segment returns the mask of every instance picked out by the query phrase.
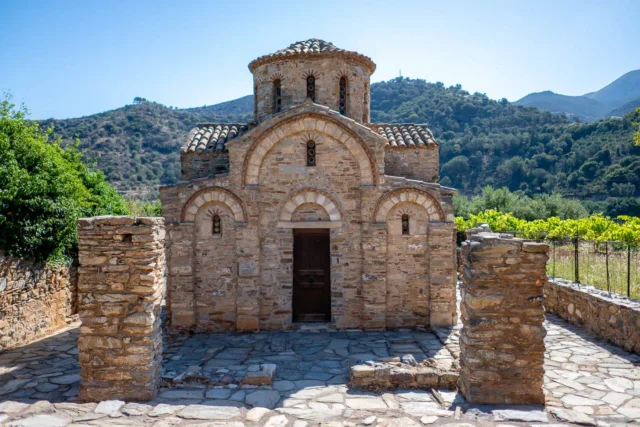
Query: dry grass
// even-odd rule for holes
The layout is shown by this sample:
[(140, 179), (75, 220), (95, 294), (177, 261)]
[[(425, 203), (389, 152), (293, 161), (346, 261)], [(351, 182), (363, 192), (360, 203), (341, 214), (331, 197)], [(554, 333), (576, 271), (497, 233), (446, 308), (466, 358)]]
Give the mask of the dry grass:
[[(607, 256), (604, 250), (604, 242), (597, 249), (592, 242), (579, 242), (579, 282), (623, 295), (627, 295), (627, 248), (610, 243), (608, 247), (609, 269), (609, 284), (607, 284)], [(564, 245), (559, 244), (551, 248), (549, 261), (547, 265), (548, 275), (566, 279), (576, 281), (575, 273), (574, 244)], [(631, 276), (630, 297), (634, 299), (640, 299), (640, 248), (631, 248)]]

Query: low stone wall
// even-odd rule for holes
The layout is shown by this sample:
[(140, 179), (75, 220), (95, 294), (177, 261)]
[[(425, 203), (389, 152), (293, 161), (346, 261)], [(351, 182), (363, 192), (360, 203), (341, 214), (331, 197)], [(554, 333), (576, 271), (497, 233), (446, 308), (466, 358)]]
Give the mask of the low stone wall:
[(544, 287), (545, 302), (544, 303), (546, 312), (557, 315), (571, 323), (584, 328), (590, 334), (623, 348), (627, 351), (640, 354), (640, 303), (625, 297), (597, 289), (591, 286), (581, 285), (561, 279), (557, 279), (553, 281), (548, 281)]
[(78, 341), (80, 366), (82, 379), (78, 397), (85, 401), (97, 401), (114, 399), (131, 400), (149, 400), (153, 398), (160, 384), (160, 372), (162, 357), (162, 340), (160, 310), (165, 291), (164, 218), (105, 217), (97, 217), (78, 220), (79, 246), (78, 284), (80, 304), (79, 313), (82, 324)]
[(21, 346), (52, 333), (61, 328), (65, 327), (77, 310), (77, 298), (76, 271), (75, 267), (48, 267), (43, 264), (23, 259), (10, 257), (0, 253), (0, 350)]
[(445, 366), (436, 359), (427, 359), (423, 364), (417, 364), (412, 356), (410, 361), (404, 360), (407, 356), (402, 360), (398, 357), (388, 357), (375, 362), (351, 366), (350, 377), (349, 387), (374, 391), (404, 389), (420, 389), (424, 390), (439, 389), (456, 390), (459, 374), (457, 364)]
[(471, 236), (462, 244), (463, 272), (461, 311), (463, 327), (460, 336), (460, 360), (461, 368), (459, 384), (462, 393), (471, 404), (544, 404), (544, 395), (542, 390), (544, 371), (543, 367), (545, 350), (544, 339), (546, 332), (543, 326), (544, 314), (542, 305), (544, 284), (547, 280), (545, 268), (548, 257), (548, 245), (497, 233), (481, 232)]

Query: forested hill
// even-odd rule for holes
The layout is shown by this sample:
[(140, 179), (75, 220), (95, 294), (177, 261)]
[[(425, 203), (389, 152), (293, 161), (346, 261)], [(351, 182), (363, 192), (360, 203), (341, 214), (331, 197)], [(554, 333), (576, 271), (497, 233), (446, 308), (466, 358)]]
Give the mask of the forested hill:
[[(496, 102), (481, 94), (469, 94), (458, 86), (446, 88), (442, 84), (404, 78), (396, 79), (371, 85), (372, 122), (427, 123), (441, 144), (441, 184), (455, 186), (463, 193), (476, 193), (485, 185), (504, 186), (530, 194), (558, 191), (570, 196), (603, 201), (609, 197), (609, 201), (601, 206), (612, 214), (628, 210), (625, 206), (637, 206), (640, 193), (640, 147), (633, 146), (633, 122), (640, 120), (634, 112), (619, 119), (608, 119), (586, 124), (570, 122), (567, 118), (533, 108), (512, 105), (505, 99)], [(88, 158), (94, 159), (110, 180), (123, 192), (138, 192), (146, 188), (156, 189), (157, 185), (175, 182), (179, 178), (178, 150), (181, 140), (195, 123), (210, 121), (238, 122), (251, 120), (252, 96), (221, 104), (189, 109), (173, 109), (140, 99), (134, 105), (78, 119), (43, 121), (46, 126), (55, 125), (54, 137), (59, 135), (68, 140), (77, 135)]]

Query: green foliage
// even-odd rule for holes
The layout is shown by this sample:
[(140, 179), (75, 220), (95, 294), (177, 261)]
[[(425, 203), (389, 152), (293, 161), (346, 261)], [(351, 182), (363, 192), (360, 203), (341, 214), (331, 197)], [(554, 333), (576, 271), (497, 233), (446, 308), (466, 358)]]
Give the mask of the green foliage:
[[(640, 146), (640, 123), (636, 122), (634, 122), (634, 125), (638, 126), (638, 131), (636, 135), (634, 136), (634, 140), (636, 144), (636, 146)], [(638, 114), (639, 116), (640, 114), (640, 108), (637, 108), (636, 111)]]
[(484, 223), (488, 224), (492, 230), (497, 232), (508, 231), (520, 231), (524, 237), (535, 238), (562, 239), (566, 236), (578, 236), (583, 239), (600, 242), (605, 241), (619, 241), (632, 246), (640, 246), (640, 217), (620, 216), (615, 220), (600, 214), (578, 219), (561, 219), (555, 216), (547, 218), (546, 220), (538, 219), (531, 221), (518, 218), (510, 213), (504, 213), (491, 209), (475, 214), (471, 214), (468, 220), (456, 216), (455, 221), (460, 231), (472, 228), (479, 224)]
[(139, 216), (152, 217), (162, 217), (162, 209), (161, 202), (159, 199), (152, 202), (131, 199), (127, 201), (127, 206), (129, 211), (131, 215)]
[(37, 123), (25, 121), (25, 109), (17, 110), (7, 97), (0, 102), (0, 250), (16, 256), (53, 261), (62, 260), (73, 251), (77, 243), (76, 221), (79, 217), (107, 214), (128, 214), (124, 199), (106, 182), (103, 172), (85, 167), (75, 145), (70, 145), (65, 149), (61, 148), (58, 141), (48, 142), (51, 132), (42, 130)]
[(537, 195), (529, 197), (520, 193), (512, 193), (505, 187), (496, 190), (489, 186), (482, 189), (482, 194), (471, 199), (463, 195), (453, 196), (454, 211), (456, 215), (468, 219), (472, 216), (488, 210), (494, 210), (513, 214), (516, 217), (531, 221), (537, 219), (545, 219), (556, 216), (562, 219), (579, 218), (587, 216), (589, 212), (578, 200), (564, 198), (558, 193)]

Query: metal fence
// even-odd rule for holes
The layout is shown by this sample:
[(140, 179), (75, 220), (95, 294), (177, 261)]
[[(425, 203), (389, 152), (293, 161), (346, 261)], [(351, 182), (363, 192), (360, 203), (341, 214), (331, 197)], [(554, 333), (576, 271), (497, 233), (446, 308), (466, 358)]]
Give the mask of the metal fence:
[[(579, 283), (593, 286), (610, 292), (614, 292), (635, 299), (640, 299), (640, 247), (628, 245), (618, 241), (611, 241), (599, 242), (582, 239), (576, 236), (566, 236), (560, 240), (556, 238), (547, 240), (545, 234), (537, 235), (537, 240), (546, 240), (550, 245), (549, 261), (547, 265), (547, 272), (550, 277), (567, 279)], [(522, 232), (516, 231), (507, 232), (522, 238)]]

